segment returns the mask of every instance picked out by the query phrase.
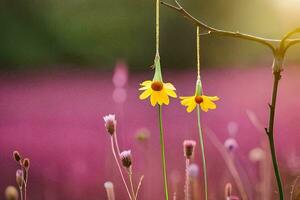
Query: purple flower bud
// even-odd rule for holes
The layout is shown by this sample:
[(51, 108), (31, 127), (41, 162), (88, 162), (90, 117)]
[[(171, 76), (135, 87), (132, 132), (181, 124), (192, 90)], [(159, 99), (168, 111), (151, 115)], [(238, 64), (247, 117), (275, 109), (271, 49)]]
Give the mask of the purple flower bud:
[(131, 151), (129, 150), (125, 151), (124, 151), (120, 153), (120, 158), (124, 167), (129, 168), (132, 164), (132, 158)]
[(194, 140), (186, 140), (183, 142), (184, 150), (184, 156), (188, 159), (189, 159), (193, 156), (194, 150), (196, 143)]
[(110, 114), (103, 117), (103, 118), (105, 122), (105, 126), (108, 133), (111, 135), (115, 134), (116, 128), (116, 122), (117, 124), (115, 117), (115, 115), (114, 114)]

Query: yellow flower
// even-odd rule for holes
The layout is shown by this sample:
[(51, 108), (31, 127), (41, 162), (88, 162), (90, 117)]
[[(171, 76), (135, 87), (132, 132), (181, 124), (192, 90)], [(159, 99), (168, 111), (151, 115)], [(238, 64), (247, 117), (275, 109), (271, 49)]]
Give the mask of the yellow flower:
[(142, 101), (150, 96), (150, 101), (152, 106), (154, 106), (158, 103), (160, 105), (164, 104), (167, 105), (169, 104), (169, 96), (174, 98), (178, 97), (177, 96), (175, 92), (176, 89), (175, 88), (171, 83), (163, 83), (162, 81), (152, 80), (154, 81), (148, 80), (140, 84), (141, 86), (142, 87), (138, 90), (143, 90), (142, 94), (139, 97)]
[(211, 96), (199, 95), (195, 94), (194, 96), (180, 97), (181, 101), (181, 103), (183, 106), (187, 106), (187, 112), (192, 112), (195, 108), (198, 105), (196, 104), (200, 105), (201, 109), (206, 112), (210, 109), (216, 109), (216, 104), (212, 101), (216, 101), (220, 99), (216, 96)]

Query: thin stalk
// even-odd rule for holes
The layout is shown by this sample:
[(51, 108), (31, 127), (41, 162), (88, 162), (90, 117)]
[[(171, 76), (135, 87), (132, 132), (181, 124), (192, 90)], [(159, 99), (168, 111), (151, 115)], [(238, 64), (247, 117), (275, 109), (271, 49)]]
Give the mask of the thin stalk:
[(158, 107), (159, 122), (160, 134), (161, 153), (162, 164), (163, 166), (163, 175), (164, 183), (165, 199), (168, 200), (169, 198), (168, 190), (167, 175), (166, 164), (165, 153), (164, 136), (163, 130), (162, 117), (162, 107), (160, 104)]
[(132, 177), (132, 167), (130, 167), (129, 172), (129, 178), (131, 189), (133, 200), (136, 200), (136, 196), (134, 190), (133, 182)]
[(198, 130), (200, 143), (201, 149), (202, 160), (203, 172), (204, 181), (205, 195), (205, 200), (208, 200), (208, 184), (207, 177), (206, 162), (205, 151), (203, 137), (201, 125), (200, 118), (200, 108), (198, 104), (197, 106), (197, 118)]
[(156, 55), (159, 55), (159, 34), (160, 32), (159, 33), (160, 23), (159, 25), (160, 19), (160, 0), (156, 0)]
[(144, 177), (144, 176), (143, 174), (140, 178), (139, 183), (136, 190), (136, 199), (137, 199), (140, 188)]
[(24, 182), (24, 200), (27, 200), (27, 187), (29, 172), (29, 170), (25, 168), (26, 169), (22, 169), (25, 170), (26, 174), (26, 178)]
[(20, 195), (20, 199), (23, 200), (23, 194), (22, 187), (19, 187)]
[(188, 169), (190, 161), (189, 159), (186, 159), (186, 167), (185, 171), (186, 175), (185, 180), (185, 192), (184, 190), (185, 194), (185, 200), (189, 200), (190, 198), (190, 186), (189, 188), (190, 184), (190, 178), (189, 176)]
[(269, 122), (269, 128), (265, 130), (268, 136), (270, 148), (272, 159), (273, 166), (276, 179), (279, 192), (279, 194), (280, 200), (283, 200), (284, 198), (283, 188), (280, 174), (275, 147), (274, 136), (274, 124), (275, 116), (276, 104), (278, 87), (279, 81), (281, 78), (281, 71), (276, 71), (272, 74), (274, 74), (274, 79), (272, 97), (271, 104), (269, 105), (270, 109)]
[(128, 195), (130, 199), (131, 200), (133, 200), (131, 196), (126, 182), (122, 171), (121, 167), (119, 163), (119, 161), (116, 155), (115, 149), (114, 148), (114, 144), (113, 137), (111, 137), (111, 146), (113, 155), (117, 164), (118, 168), (119, 171), (123, 182), (127, 191)]

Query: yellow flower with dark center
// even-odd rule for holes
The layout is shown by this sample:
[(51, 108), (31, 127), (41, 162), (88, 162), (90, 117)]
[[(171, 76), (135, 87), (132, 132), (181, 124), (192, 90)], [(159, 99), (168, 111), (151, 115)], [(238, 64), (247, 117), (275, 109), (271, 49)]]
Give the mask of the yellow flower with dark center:
[(197, 105), (200, 105), (201, 109), (205, 112), (206, 112), (210, 109), (216, 109), (216, 104), (212, 101), (216, 101), (220, 99), (216, 96), (211, 96), (199, 95), (195, 94), (194, 96), (180, 97), (181, 101), (181, 103), (183, 106), (187, 106), (187, 112), (191, 112), (195, 109)]
[(152, 106), (154, 106), (158, 103), (160, 105), (164, 104), (167, 105), (169, 104), (169, 96), (175, 98), (178, 96), (176, 95), (175, 90), (176, 90), (172, 83), (163, 83), (162, 81), (152, 80), (154, 81), (148, 80), (140, 84), (141, 86), (142, 87), (138, 89), (143, 91), (141, 95), (139, 97), (142, 101), (150, 96), (150, 101)]

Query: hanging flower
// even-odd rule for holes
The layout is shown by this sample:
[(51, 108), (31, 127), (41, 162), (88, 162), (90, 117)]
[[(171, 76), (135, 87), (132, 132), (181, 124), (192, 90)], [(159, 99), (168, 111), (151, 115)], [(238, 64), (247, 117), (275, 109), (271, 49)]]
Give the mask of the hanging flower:
[(168, 105), (169, 103), (169, 96), (175, 98), (177, 97), (175, 90), (176, 90), (172, 83), (164, 83), (162, 80), (161, 70), (159, 58), (157, 55), (154, 62), (155, 70), (155, 72), (153, 80), (147, 80), (140, 84), (141, 88), (138, 89), (144, 92), (138, 97), (142, 100), (147, 99), (150, 95), (150, 101), (152, 106), (156, 106), (156, 104), (163, 105), (163, 104)]
[(181, 101), (181, 103), (183, 106), (187, 106), (187, 112), (191, 112), (195, 109), (198, 104), (204, 112), (206, 112), (210, 109), (216, 109), (216, 104), (212, 101), (216, 101), (220, 99), (216, 96), (208, 96), (202, 95), (202, 88), (200, 80), (198, 80), (196, 84), (196, 91), (194, 95), (192, 96), (190, 96), (180, 97)]

